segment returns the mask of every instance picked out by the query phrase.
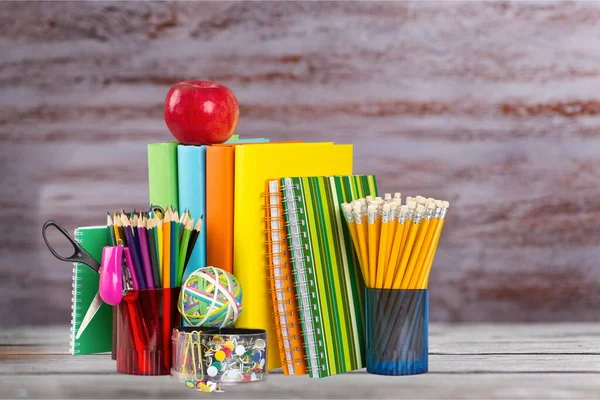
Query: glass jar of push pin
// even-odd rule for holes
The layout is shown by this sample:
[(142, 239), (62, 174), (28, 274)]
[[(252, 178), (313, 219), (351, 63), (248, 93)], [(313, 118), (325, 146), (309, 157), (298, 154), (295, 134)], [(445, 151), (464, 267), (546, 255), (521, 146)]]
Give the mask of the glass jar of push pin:
[(259, 329), (222, 328), (222, 329), (190, 327), (178, 327), (173, 330), (172, 341), (173, 351), (173, 360), (171, 372), (172, 377), (186, 383), (186, 386), (199, 388), (200, 390), (211, 391), (219, 388), (221, 384), (230, 384), (265, 381), (267, 376), (266, 360), (267, 348), (266, 331)]

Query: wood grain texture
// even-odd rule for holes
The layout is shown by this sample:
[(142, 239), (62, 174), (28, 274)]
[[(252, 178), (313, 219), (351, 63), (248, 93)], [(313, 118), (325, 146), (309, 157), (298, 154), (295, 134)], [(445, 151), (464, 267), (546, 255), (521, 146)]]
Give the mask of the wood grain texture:
[(68, 322), (70, 266), (54, 260), (44, 247), (39, 232), (42, 222), (52, 217), (68, 227), (103, 223), (106, 209), (143, 207), (147, 202), (146, 142), (172, 140), (162, 119), (162, 102), (170, 85), (186, 77), (220, 81), (233, 89), (242, 105), (238, 133), (247, 137), (269, 137), (273, 140), (330, 140), (355, 144), (355, 173), (376, 173), (381, 190), (448, 199), (452, 204), (430, 281), (432, 319), (447, 321), (526, 321), (595, 320), (600, 302), (599, 191), (600, 88), (600, 6), (595, 2), (381, 2), (182, 3), (22, 2), (3, 3), (0, 18), (0, 163), (3, 170), (0, 203), (6, 212), (0, 223), (0, 299), (9, 306), (0, 311), (0, 325)]
[[(474, 398), (595, 398), (600, 388), (600, 352), (600, 326), (596, 324), (448, 324), (432, 323), (430, 331), (429, 373), (422, 375), (407, 377), (388, 377), (367, 374), (362, 370), (317, 380), (302, 376), (283, 376), (280, 370), (270, 371), (266, 383), (226, 386), (222, 398), (281, 398), (433, 398), (469, 399)], [(0, 386), (0, 397), (12, 398), (190, 398), (199, 394), (168, 377), (144, 377), (116, 374), (115, 362), (108, 355), (68, 356), (68, 326), (57, 326), (44, 329), (0, 329), (0, 378), (4, 384)], [(536, 352), (520, 352), (528, 344), (535, 344)], [(21, 353), (15, 353), (13, 348), (21, 348)]]

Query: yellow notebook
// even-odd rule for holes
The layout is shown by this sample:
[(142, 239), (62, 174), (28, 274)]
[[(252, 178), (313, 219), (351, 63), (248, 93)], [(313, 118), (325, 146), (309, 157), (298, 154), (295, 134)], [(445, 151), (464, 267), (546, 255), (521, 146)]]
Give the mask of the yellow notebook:
[(269, 342), (267, 359), (269, 370), (281, 367), (269, 287), (267, 259), (264, 239), (266, 234), (264, 220), (264, 189), (266, 180), (292, 176), (352, 175), (352, 145), (335, 145), (331, 143), (291, 143), (272, 144), (237, 145), (235, 153), (234, 236), (234, 273), (243, 289), (243, 309), (235, 327), (256, 328), (266, 329)]

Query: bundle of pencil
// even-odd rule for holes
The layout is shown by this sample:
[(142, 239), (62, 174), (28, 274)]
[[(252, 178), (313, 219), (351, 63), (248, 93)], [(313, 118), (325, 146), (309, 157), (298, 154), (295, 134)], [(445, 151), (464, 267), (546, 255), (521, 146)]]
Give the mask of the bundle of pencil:
[(443, 228), (445, 217), (449, 207), (449, 202), (420, 196), (406, 198), (406, 204), (401, 205), (401, 193), (390, 194), (386, 193), (384, 198), (368, 196), (349, 203), (343, 203), (342, 208), (359, 261), (362, 274), (367, 287), (383, 289), (426, 289), (440, 236)]
[(196, 223), (189, 212), (185, 211), (180, 217), (178, 213), (174, 208), (168, 208), (163, 215), (159, 212), (136, 212), (128, 214), (122, 211), (107, 214), (107, 221), (113, 246), (120, 242), (129, 249), (134, 267), (137, 280), (141, 289), (165, 288), (181, 286), (183, 274), (200, 233), (203, 217), (201, 216)]

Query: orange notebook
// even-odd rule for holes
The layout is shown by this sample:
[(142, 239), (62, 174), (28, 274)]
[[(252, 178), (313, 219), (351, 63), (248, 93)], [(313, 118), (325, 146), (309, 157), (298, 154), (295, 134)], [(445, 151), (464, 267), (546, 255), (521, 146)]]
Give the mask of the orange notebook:
[(207, 265), (217, 267), (233, 274), (233, 232), (234, 216), (233, 212), (234, 206), (234, 145), (239, 144), (262, 143), (269, 141), (265, 138), (257, 138), (255, 139), (240, 139), (231, 143), (213, 145), (206, 148), (206, 214), (205, 219), (207, 235), (206, 244), (207, 250)]
[(279, 180), (268, 180), (266, 184), (266, 247), (270, 286), (281, 364), (285, 375), (300, 375), (308, 373), (298, 309), (298, 303), (295, 295), (293, 270), (289, 256), (283, 205)]
[(207, 265), (216, 267), (232, 273), (233, 269), (233, 222), (234, 170), (234, 147), (229, 145), (215, 145), (207, 147), (206, 158), (206, 208), (207, 250)]

